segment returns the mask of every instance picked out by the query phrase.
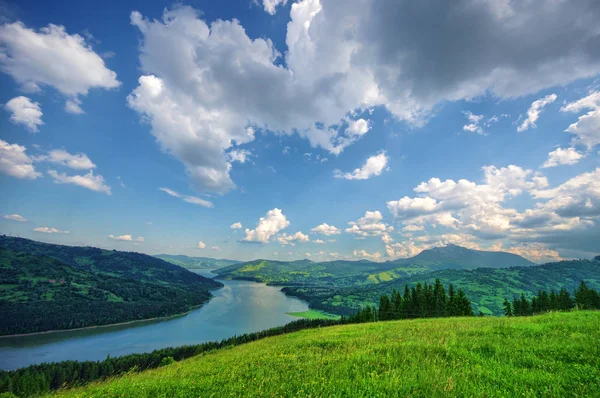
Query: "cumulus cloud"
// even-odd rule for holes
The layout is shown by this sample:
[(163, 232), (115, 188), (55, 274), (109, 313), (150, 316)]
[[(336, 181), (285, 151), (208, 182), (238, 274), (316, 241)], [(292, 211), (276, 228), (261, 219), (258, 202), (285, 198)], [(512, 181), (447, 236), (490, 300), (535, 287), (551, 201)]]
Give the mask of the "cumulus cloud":
[(263, 7), (265, 11), (266, 12), (271, 15), (275, 15), (276, 11), (279, 6), (284, 6), (287, 2), (287, 0), (262, 0)]
[(202, 249), (206, 248), (206, 244), (204, 242), (200, 241), (197, 244), (196, 248), (201, 249)]
[(380, 261), (382, 256), (380, 252), (369, 253), (364, 250), (360, 249), (362, 250), (354, 250), (353, 253), (354, 257), (362, 259), (367, 259), (373, 261)]
[(173, 197), (179, 198), (188, 203), (210, 208), (214, 207), (213, 203), (198, 197), (186, 195), (181, 194), (168, 188), (163, 187), (158, 189), (162, 191)]
[(358, 238), (364, 238), (370, 236), (381, 236), (394, 230), (394, 228), (384, 223), (382, 214), (378, 211), (366, 211), (365, 215), (356, 221), (349, 222), (350, 227), (346, 228), (345, 232), (354, 235)]
[(585, 156), (581, 153), (578, 153), (576, 149), (571, 147), (566, 149), (558, 148), (548, 154), (549, 156), (547, 160), (543, 163), (542, 168), (548, 168), (555, 167), (561, 165), (572, 165), (577, 163)]
[(215, 251), (220, 252), (221, 250), (222, 249), (218, 246), (212, 246), (211, 249)]
[(26, 153), (26, 147), (16, 144), (10, 144), (0, 139), (0, 172), (21, 179), (35, 179), (42, 176), (42, 173), (36, 172), (33, 165), (33, 161)]
[(243, 164), (244, 163), (248, 160), (251, 154), (251, 152), (247, 150), (241, 149), (237, 150), (232, 150), (227, 153), (227, 154), (229, 158), (230, 162), (238, 162)]
[(325, 244), (325, 241), (324, 241), (320, 239), (315, 239), (317, 240), (313, 240), (313, 243), (318, 244)]
[(2, 70), (10, 75), (28, 91), (39, 91), (41, 86), (51, 86), (69, 98), (70, 101), (78, 105), (78, 96), (87, 94), (89, 89), (96, 88), (110, 89), (119, 87), (120, 83), (116, 77), (116, 73), (106, 67), (102, 58), (95, 52), (82, 36), (75, 34), (69, 36), (64, 26), (50, 24), (37, 32), (28, 28), (21, 22), (7, 23), (0, 26), (0, 66)]
[(65, 173), (59, 173), (54, 170), (48, 170), (47, 174), (55, 180), (55, 183), (62, 184), (73, 184), (93, 191), (107, 193), (105, 194), (111, 195), (111, 188), (105, 184), (104, 176), (98, 175), (94, 175), (93, 170), (84, 175), (74, 175), (70, 176)]
[(328, 225), (327, 223), (323, 223), (311, 229), (311, 232), (316, 233), (322, 234), (328, 236), (339, 234), (341, 233), (340, 229), (332, 225)]
[(386, 169), (388, 158), (384, 152), (368, 158), (361, 168), (357, 168), (352, 172), (348, 172), (344, 173), (339, 170), (334, 170), (334, 178), (341, 178), (351, 180), (361, 180), (368, 179), (374, 176), (379, 176)]
[(144, 238), (142, 237), (133, 238), (132, 235), (128, 234), (117, 236), (111, 234), (107, 237), (113, 240), (128, 242), (137, 242), (139, 243), (144, 242)]
[(536, 128), (536, 122), (539, 118), (542, 111), (544, 107), (552, 103), (556, 100), (557, 96), (554, 94), (550, 94), (543, 98), (537, 100), (532, 103), (527, 113), (526, 119), (518, 126), (517, 131), (521, 132), (525, 131), (531, 127)]
[(310, 240), (309, 236), (299, 231), (294, 234), (289, 235), (285, 233), (283, 233), (277, 236), (277, 240), (280, 244), (284, 245), (288, 245), (295, 246), (296, 243), (302, 243), (309, 242)]
[(32, 102), (28, 97), (22, 96), (18, 96), (8, 101), (5, 105), (5, 109), (11, 112), (10, 121), (14, 124), (20, 124), (24, 126), (31, 132), (39, 132), (39, 126), (43, 125), (42, 118), (43, 113), (42, 113), (39, 102)]
[(589, 150), (600, 143), (600, 91), (596, 91), (574, 102), (567, 104), (560, 109), (564, 112), (579, 112), (585, 110), (590, 111), (579, 117), (577, 121), (569, 126), (565, 131), (574, 135), (572, 142), (573, 145), (583, 145)]
[(39, 161), (47, 161), (77, 170), (87, 170), (96, 168), (96, 166), (89, 158), (86, 154), (82, 153), (75, 154), (71, 154), (63, 149), (59, 149), (55, 150), (51, 150), (47, 155), (38, 156), (33, 159)]
[(230, 226), (231, 229), (239, 229), (243, 228), (242, 223), (238, 222), (235, 223)]
[(280, 231), (288, 227), (290, 223), (289, 222), (281, 209), (275, 208), (268, 211), (265, 216), (260, 218), (256, 228), (252, 230), (248, 229), (245, 230), (246, 236), (240, 241), (244, 242), (267, 243), (271, 237), (275, 235)]
[(33, 231), (42, 233), (53, 234), (67, 234), (71, 233), (69, 231), (65, 231), (50, 227), (36, 227), (38, 228), (34, 228)]
[[(230, 147), (253, 141), (255, 129), (285, 134), (296, 133), (308, 139), (312, 145), (338, 154), (350, 139), (347, 119), (380, 105), (395, 117), (416, 124), (423, 124), (436, 104), (490, 94), (501, 99), (534, 93), (542, 89), (597, 75), (600, 71), (600, 51), (595, 51), (597, 10), (586, 0), (573, 6), (564, 2), (554, 4), (542, 0), (504, 3), (463, 0), (451, 6), (433, 2), (413, 8), (406, 1), (384, 0), (351, 0), (343, 2), (304, 0), (292, 4), (286, 35), (287, 50), (282, 57), (269, 39), (249, 37), (239, 21), (215, 21), (209, 24), (191, 7), (178, 7), (166, 11), (160, 20), (145, 19), (138, 11), (131, 14), (131, 23), (141, 31), (140, 63), (143, 74), (127, 102), (152, 126), (151, 130), (164, 150), (183, 162), (191, 179), (202, 189), (223, 193), (235, 187), (230, 175), (231, 164), (226, 155)], [(566, 40), (548, 40), (562, 36)]]
[(469, 111), (464, 112), (464, 113), (469, 123), (463, 126), (463, 130), (466, 131), (475, 133), (480, 134), (484, 134), (483, 128), (480, 124), (484, 116), (482, 115), (476, 115)]
[(4, 219), (16, 221), (21, 222), (27, 222), (27, 219), (22, 216), (18, 214), (7, 214), (2, 216)]

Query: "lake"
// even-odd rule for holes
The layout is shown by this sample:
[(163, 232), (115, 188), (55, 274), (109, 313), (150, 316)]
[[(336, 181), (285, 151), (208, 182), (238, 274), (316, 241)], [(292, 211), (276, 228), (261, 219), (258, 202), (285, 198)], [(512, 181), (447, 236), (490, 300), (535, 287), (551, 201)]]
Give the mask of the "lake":
[[(205, 305), (185, 315), (171, 319), (140, 322), (131, 324), (18, 337), (0, 338), (0, 369), (10, 370), (44, 362), (55, 362), (67, 360), (104, 360), (108, 355), (114, 357), (132, 353), (149, 352), (161, 348), (202, 343), (208, 341), (216, 341), (235, 335), (258, 331), (285, 324), (298, 318), (286, 315), (286, 312), (297, 312), (309, 310), (307, 303), (284, 295), (279, 288), (249, 281), (221, 281), (226, 286), (213, 292), (214, 297)], [(194, 270), (199, 274), (210, 277), (215, 275), (207, 271)]]

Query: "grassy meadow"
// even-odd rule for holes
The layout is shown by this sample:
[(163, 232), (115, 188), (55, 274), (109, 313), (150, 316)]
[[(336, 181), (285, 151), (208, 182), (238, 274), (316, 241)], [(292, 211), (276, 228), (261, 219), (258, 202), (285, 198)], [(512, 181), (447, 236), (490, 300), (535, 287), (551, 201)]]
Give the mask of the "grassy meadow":
[(211, 352), (146, 372), (125, 375), (108, 381), (57, 393), (66, 397), (227, 397), (250, 396), (275, 397), (507, 397), (600, 397), (600, 311), (575, 311), (567, 313), (549, 313), (541, 316), (508, 318), (484, 317), (405, 320), (338, 326), (297, 332)]

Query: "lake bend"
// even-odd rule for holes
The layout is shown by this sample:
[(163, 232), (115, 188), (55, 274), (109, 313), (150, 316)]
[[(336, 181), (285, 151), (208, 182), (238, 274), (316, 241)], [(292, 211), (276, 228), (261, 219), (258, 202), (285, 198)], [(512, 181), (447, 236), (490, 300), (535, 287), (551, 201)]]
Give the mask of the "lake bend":
[[(286, 296), (276, 287), (249, 281), (226, 281), (223, 288), (213, 291), (213, 298), (201, 307), (181, 316), (170, 318), (93, 328), (0, 338), (0, 370), (11, 370), (45, 362), (58, 362), (68, 360), (103, 360), (109, 355), (115, 357), (133, 353), (151, 352), (156, 349), (203, 343), (209, 341), (217, 341), (236, 335), (258, 331), (286, 324), (298, 318), (285, 314), (289, 312), (302, 312), (308, 310), (308, 304), (298, 299)], [(209, 277), (215, 276), (208, 270), (193, 270), (199, 274)]]

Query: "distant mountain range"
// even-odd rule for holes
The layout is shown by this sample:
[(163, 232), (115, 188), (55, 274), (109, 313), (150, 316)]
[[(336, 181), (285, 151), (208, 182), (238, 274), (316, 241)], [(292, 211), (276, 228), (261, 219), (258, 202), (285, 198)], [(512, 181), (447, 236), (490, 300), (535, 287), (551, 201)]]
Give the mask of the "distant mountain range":
[(193, 269), (214, 269), (226, 267), (235, 264), (242, 263), (238, 260), (219, 259), (204, 257), (192, 257), (184, 255), (158, 254), (153, 257), (155, 257), (184, 268)]
[(325, 262), (314, 262), (309, 260), (289, 261), (256, 260), (232, 265), (218, 270), (219, 277), (225, 279), (245, 279), (274, 284), (287, 285), (351, 286), (381, 283), (422, 273), (445, 269), (456, 269), (469, 270), (477, 268), (503, 268), (515, 266), (532, 266), (536, 264), (520, 256), (510, 253), (473, 250), (454, 245), (429, 249), (413, 257), (380, 263), (363, 260), (359, 261), (352, 261), (340, 260)]
[(537, 264), (518, 255), (510, 253), (497, 251), (485, 251), (469, 249), (456, 245), (450, 244), (444, 247), (437, 247), (423, 251), (417, 255), (411, 258), (392, 261), (390, 263), (401, 266), (408, 265), (415, 265), (424, 266), (431, 270), (452, 269), (500, 268), (519, 266), (532, 266)]

